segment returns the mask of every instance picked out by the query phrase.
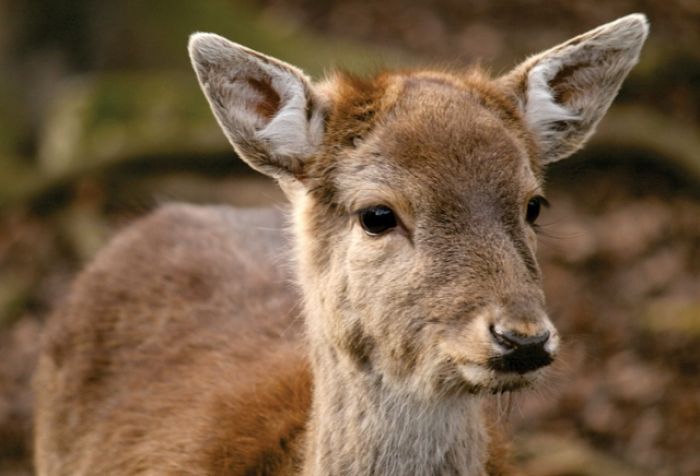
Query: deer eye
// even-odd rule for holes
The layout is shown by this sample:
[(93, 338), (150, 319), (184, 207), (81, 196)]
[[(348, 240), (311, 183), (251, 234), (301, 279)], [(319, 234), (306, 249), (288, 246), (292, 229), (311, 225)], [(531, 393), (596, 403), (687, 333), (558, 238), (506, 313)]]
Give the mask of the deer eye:
[(362, 227), (368, 235), (375, 236), (386, 232), (396, 227), (397, 225), (397, 220), (393, 211), (385, 206), (381, 205), (367, 208), (364, 209), (359, 212), (359, 219)]
[(529, 200), (527, 205), (526, 216), (526, 220), (529, 224), (533, 225), (539, 216), (541, 209), (541, 205), (548, 206), (548, 203), (544, 197), (540, 196), (536, 196)]

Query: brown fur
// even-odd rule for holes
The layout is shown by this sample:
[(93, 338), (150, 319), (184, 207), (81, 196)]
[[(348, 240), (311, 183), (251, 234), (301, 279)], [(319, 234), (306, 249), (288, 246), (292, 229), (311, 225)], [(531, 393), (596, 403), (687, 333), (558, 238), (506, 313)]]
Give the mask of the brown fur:
[[(287, 278), (278, 251), (288, 246), (282, 230), (283, 217), (276, 213), (250, 216), (222, 208), (169, 205), (121, 233), (80, 277), (68, 302), (51, 320), (44, 338), (44, 349), (37, 377), (37, 469), (40, 474), (141, 474), (156, 468), (163, 474), (259, 475), (296, 474), (301, 464), (312, 393), (312, 378), (305, 354), (299, 347), (299, 323), (296, 319), (296, 290), (284, 284)], [(499, 440), (495, 438), (490, 467), (499, 468), (506, 459)], [(240, 308), (244, 302), (254, 302), (255, 306)], [(273, 351), (259, 352), (262, 346)], [(135, 280), (144, 286), (133, 287)]]
[[(292, 202), (293, 239), (286, 239), (278, 213), (169, 205), (120, 234), (79, 277), (70, 296), (49, 322), (36, 380), (36, 464), (39, 475), (137, 474), (286, 475), (512, 475), (498, 423), (489, 422), (482, 406), (483, 396), (536, 384), (557, 348), (558, 337), (545, 311), (534, 228), (526, 219), (527, 203), (542, 192), (542, 165), (581, 145), (599, 119), (635, 59), (647, 30), (642, 17), (630, 16), (531, 60), (497, 81), (477, 69), (466, 72), (422, 71), (386, 72), (365, 80), (339, 72), (321, 84), (311, 84), (298, 69), (210, 34), (195, 35), (190, 44), (193, 65), (218, 122), (242, 158), (254, 168), (277, 178)], [(540, 350), (549, 358), (521, 371), (492, 365), (511, 353), (496, 336), (505, 331), (524, 337), (547, 336)], [(361, 229), (360, 210), (381, 205), (393, 209), (398, 225), (377, 237)], [(592, 112), (583, 121), (552, 101), (559, 98)], [(599, 65), (578, 58), (589, 40), (598, 49)], [(601, 87), (587, 81), (602, 74), (613, 79)], [(582, 82), (592, 93), (564, 93)], [(288, 283), (290, 261), (301, 292)], [(577, 60), (584, 72), (565, 63)]]
[[(236, 225), (234, 212), (171, 205), (119, 236), (80, 278), (67, 305), (52, 320), (39, 373), (38, 464), (39, 474), (135, 474), (153, 467), (180, 474), (295, 474), (299, 469), (311, 397), (311, 377), (305, 356), (298, 348), (299, 327), (287, 310), (296, 304), (296, 292), (284, 285), (283, 266), (274, 259), (249, 261), (264, 249), (248, 249), (261, 238)], [(332, 138), (353, 130), (360, 138), (393, 106), (377, 91), (391, 80), (382, 77), (358, 90), (357, 81), (342, 77), (345, 96), (327, 124)], [(319, 160), (309, 175), (323, 185), (313, 190), (319, 202), (327, 204), (329, 214), (340, 214), (335, 182), (339, 167)], [(358, 325), (340, 343), (361, 367), (370, 365), (374, 339)], [(418, 328), (398, 341), (393, 358), (404, 364), (403, 374), (415, 365), (421, 349), (413, 344)], [(453, 84), (439, 85), (456, 100), (461, 96), (475, 104), (502, 101), (501, 97), (485, 99), (486, 82), (476, 93)], [(428, 96), (435, 82), (423, 73), (419, 79), (391, 78), (403, 82), (402, 101), (410, 100), (411, 90)], [(505, 474), (505, 456), (499, 439), (494, 437), (488, 474)], [(398, 152), (397, 157), (421, 157), (435, 161), (419, 164), (437, 171), (444, 158), (410, 150)], [(281, 220), (277, 217), (267, 233), (275, 251), (286, 248), (280, 236)], [(421, 121), (430, 130), (417, 132), (412, 126), (405, 133), (438, 136), (444, 132), (439, 122)], [(322, 240), (330, 221), (320, 214), (317, 234), (319, 249), (331, 247)], [(47, 454), (71, 456), (54, 466)], [(448, 176), (436, 176), (434, 187), (451, 182)], [(449, 212), (450, 204), (441, 202), (433, 205)], [(254, 230), (268, 229), (266, 223), (254, 223)], [(319, 266), (328, 265), (318, 251)], [(261, 347), (275, 351), (256, 355)], [(504, 166), (494, 163), (496, 176)], [(91, 449), (98, 442), (102, 450), (97, 453)], [(409, 162), (401, 165), (409, 170), (416, 165)], [(464, 186), (455, 182), (454, 194)], [(76, 445), (75, 435), (86, 438)], [(477, 145), (459, 144), (467, 150)], [(254, 302), (252, 309), (239, 307)], [(265, 298), (275, 293), (272, 303)], [(428, 285), (440, 288), (439, 281)]]
[[(310, 377), (303, 353), (298, 352), (299, 326), (296, 320), (296, 293), (287, 284), (274, 254), (284, 247), (281, 217), (271, 213), (253, 217), (224, 209), (169, 206), (121, 234), (80, 277), (68, 302), (50, 322), (38, 376), (37, 459), (40, 474), (137, 474), (141, 469), (159, 467), (165, 472), (201, 473), (201, 468), (209, 468), (208, 474), (240, 474), (259, 463), (283, 465), (303, 425), (309, 402)], [(67, 451), (83, 439), (104, 442), (103, 452), (94, 453), (86, 442), (84, 451)], [(290, 439), (283, 450), (262, 455), (259, 447), (274, 448), (283, 439)], [(252, 398), (259, 403), (259, 412), (251, 412), (246, 404)], [(270, 346), (274, 351), (259, 355), (260, 346)], [(153, 392), (165, 394), (163, 399), (152, 399)], [(267, 372), (277, 368), (273, 378)], [(57, 456), (44, 459), (52, 451)]]

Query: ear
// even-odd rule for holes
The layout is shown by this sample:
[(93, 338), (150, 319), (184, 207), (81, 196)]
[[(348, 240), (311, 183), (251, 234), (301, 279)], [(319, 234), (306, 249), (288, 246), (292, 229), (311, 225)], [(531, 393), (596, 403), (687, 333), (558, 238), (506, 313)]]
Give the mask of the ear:
[(540, 145), (542, 163), (550, 163), (565, 158), (580, 148), (592, 134), (616, 95), (625, 77), (638, 60), (641, 48), (648, 34), (648, 22), (643, 14), (632, 14), (588, 32), (529, 59), (499, 80), (507, 88), (517, 96), (525, 121)]
[(299, 69), (229, 41), (217, 35), (206, 33), (196, 33), (191, 36), (188, 47), (191, 60), (201, 87), (221, 128), (239, 155), (254, 169), (278, 179), (297, 177), (302, 173), (304, 162), (317, 152), (323, 137), (324, 113), (319, 100), (314, 95), (310, 81)]

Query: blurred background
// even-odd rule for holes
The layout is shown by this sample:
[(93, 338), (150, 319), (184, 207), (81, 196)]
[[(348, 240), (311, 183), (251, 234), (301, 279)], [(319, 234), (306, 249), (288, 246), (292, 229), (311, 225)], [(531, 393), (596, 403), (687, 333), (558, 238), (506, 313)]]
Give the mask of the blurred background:
[(0, 476), (31, 475), (31, 377), (43, 324), (52, 307), (65, 296), (73, 276), (117, 230), (161, 203), (175, 201), (253, 206), (285, 201), (274, 184), (243, 166), (223, 138), (197, 85), (184, 48), (192, 31), (212, 31), (298, 65), (317, 78), (334, 66), (365, 74), (385, 65), (460, 65), (478, 61), (499, 73), (531, 54), (624, 14), (640, 11), (650, 16), (652, 32), (639, 63), (587, 150), (550, 168), (548, 193), (552, 208), (543, 213), (540, 252), (551, 313), (564, 338), (564, 351), (550, 383), (537, 391), (500, 400), (497, 408), (513, 428), (516, 456), (523, 469), (539, 476), (606, 475), (700, 475), (700, 55), (700, 2), (696, 0), (614, 0), (595, 2), (580, 0), (435, 0), (428, 2), (333, 0), (151, 0), (0, 0)]

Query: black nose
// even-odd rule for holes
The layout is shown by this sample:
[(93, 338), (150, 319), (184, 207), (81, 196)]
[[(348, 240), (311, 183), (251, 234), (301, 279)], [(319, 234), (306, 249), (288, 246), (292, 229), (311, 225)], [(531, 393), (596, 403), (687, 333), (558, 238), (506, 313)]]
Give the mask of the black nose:
[(530, 336), (507, 330), (505, 331), (496, 331), (495, 327), (490, 325), (490, 331), (497, 343), (508, 349), (514, 349), (520, 347), (536, 346), (543, 347), (549, 339), (550, 335), (549, 331)]
[(550, 353), (545, 350), (545, 345), (550, 337), (549, 331), (534, 335), (526, 335), (510, 330), (497, 331), (494, 326), (490, 326), (491, 335), (503, 350), (503, 353), (490, 359), (490, 365), (493, 369), (506, 372), (515, 372), (522, 374), (538, 369), (551, 363), (553, 359)]

